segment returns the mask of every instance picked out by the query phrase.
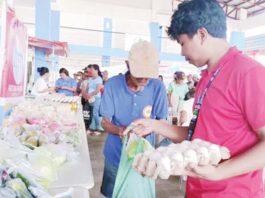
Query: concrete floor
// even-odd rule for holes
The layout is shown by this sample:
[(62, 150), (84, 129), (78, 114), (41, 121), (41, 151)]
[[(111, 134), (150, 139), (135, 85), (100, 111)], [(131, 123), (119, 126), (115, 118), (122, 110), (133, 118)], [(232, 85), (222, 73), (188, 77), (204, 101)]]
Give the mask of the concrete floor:
[[(89, 192), (91, 198), (103, 198), (103, 197), (100, 193), (100, 188), (102, 179), (103, 171), (103, 162), (104, 160), (102, 152), (104, 143), (106, 136), (105, 132), (102, 135), (98, 136), (88, 136), (88, 142), (90, 155), (92, 166), (95, 185), (94, 186)], [(172, 177), (168, 180), (157, 180), (156, 185), (156, 197), (159, 198), (183, 198), (183, 190), (180, 186), (179, 183), (180, 185), (179, 179), (176, 177)]]

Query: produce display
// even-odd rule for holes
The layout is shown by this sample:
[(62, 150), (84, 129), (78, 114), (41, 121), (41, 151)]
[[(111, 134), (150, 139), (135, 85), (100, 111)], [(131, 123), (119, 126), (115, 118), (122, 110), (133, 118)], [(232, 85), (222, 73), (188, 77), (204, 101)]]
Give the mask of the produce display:
[(61, 144), (68, 143), (74, 146), (78, 145), (80, 142), (80, 128), (78, 123), (76, 123), (76, 112), (71, 111), (71, 107), (67, 104), (58, 104), (54, 102), (41, 102), (38, 100), (28, 100), (15, 107), (10, 117), (4, 122), (4, 127), (1, 131), (2, 139), (6, 139), (13, 134), (14, 134), (23, 145), (27, 146), (32, 149), (43, 145), (52, 143), (55, 144)]
[(230, 158), (230, 154), (229, 150), (225, 147), (221, 146), (199, 139), (195, 139), (192, 141), (184, 141), (178, 144), (171, 144), (166, 147), (160, 147), (155, 150), (150, 149), (145, 152), (141, 154), (137, 154), (134, 159), (133, 168), (139, 173), (151, 178), (156, 179), (158, 176), (162, 179), (168, 179), (170, 175), (184, 175), (186, 166), (191, 163), (202, 166), (210, 164), (213, 165), (217, 165), (221, 160), (225, 160)]
[(41, 186), (38, 181), (40, 178), (32, 173), (32, 169), (30, 171), (10, 165), (6, 165), (4, 162), (5, 165), (0, 165), (0, 178), (1, 176), (0, 185), (1, 185), (0, 190), (0, 197), (5, 197), (12, 198), (23, 197), (27, 198), (42, 197), (51, 198), (52, 196), (48, 193), (46, 189)]
[[(61, 166), (68, 162), (74, 162), (78, 154), (76, 149), (81, 143), (81, 128), (78, 122), (77, 113), (78, 102), (76, 97), (69, 97), (68, 99), (60, 100), (51, 96), (51, 98), (43, 98), (29, 99), (14, 107), (10, 116), (6, 118), (0, 131), (0, 175), (1, 179), (0, 192), (0, 197), (43, 197), (47, 198), (52, 197), (47, 190), (50, 184), (58, 179), (58, 171)], [(17, 164), (20, 164), (18, 169)]]

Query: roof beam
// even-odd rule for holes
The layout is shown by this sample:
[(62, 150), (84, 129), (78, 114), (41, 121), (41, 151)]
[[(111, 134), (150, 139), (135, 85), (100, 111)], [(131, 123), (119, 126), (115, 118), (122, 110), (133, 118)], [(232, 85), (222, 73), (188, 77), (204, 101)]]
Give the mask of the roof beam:
[(262, 8), (258, 10), (256, 10), (248, 14), (248, 16), (253, 16), (258, 14), (264, 11), (265, 11), (265, 7)]
[[(220, 4), (221, 6), (224, 10), (227, 16), (228, 17), (232, 19), (239, 20), (239, 14), (240, 9), (245, 9), (247, 10), (254, 7), (259, 7), (262, 9), (258, 9), (252, 12), (249, 12), (248, 10), (248, 17), (256, 15), (264, 11), (265, 11), (265, 4), (265, 0), (241, 0), (241, 2), (237, 4), (233, 4), (234, 0), (217, 0)], [(180, 1), (181, 2), (186, 0), (174, 0), (176, 1)], [(247, 6), (247, 3), (252, 5), (248, 6)], [(263, 3), (264, 5), (262, 5)]]
[(248, 9), (252, 8), (256, 6), (263, 7), (261, 8), (265, 7), (261, 5), (261, 4), (265, 3), (265, 0), (260, 0), (256, 2), (252, 5), (248, 7), (245, 8)]

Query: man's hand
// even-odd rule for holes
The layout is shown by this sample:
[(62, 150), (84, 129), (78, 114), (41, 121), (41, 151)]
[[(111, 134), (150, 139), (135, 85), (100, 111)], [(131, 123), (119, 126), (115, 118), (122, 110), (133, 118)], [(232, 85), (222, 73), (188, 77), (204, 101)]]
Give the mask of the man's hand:
[(124, 135), (125, 127), (123, 126), (118, 126), (113, 124), (109, 118), (103, 117), (102, 122), (101, 120), (101, 124), (104, 130), (107, 132), (120, 136), (122, 139)]
[(125, 137), (124, 136), (125, 127), (118, 127), (118, 134), (120, 137), (121, 138)]
[(136, 135), (141, 137), (149, 134), (153, 131), (153, 120), (151, 119), (139, 119), (137, 120), (132, 123), (135, 127), (132, 130), (132, 132), (136, 134)]
[(192, 177), (197, 178), (215, 181), (220, 180), (222, 179), (222, 175), (221, 171), (217, 167), (213, 165), (209, 165), (199, 166), (195, 164), (190, 164), (185, 168), (184, 169), (180, 167), (179, 169), (175, 170), (171, 169), (170, 164), (170, 163), (166, 161), (170, 160), (165, 156), (164, 156), (159, 153), (156, 152), (150, 155), (145, 153), (143, 154), (138, 154), (135, 158), (133, 164), (133, 168), (138, 172), (144, 176), (146, 176), (153, 179), (157, 179), (158, 176), (162, 179), (168, 179), (170, 175), (175, 175), (179, 176), (180, 175), (184, 176), (184, 175)]
[(194, 164), (189, 164), (186, 168), (184, 174), (188, 176), (197, 178), (209, 180), (214, 181), (222, 180), (222, 172), (218, 166), (210, 165), (211, 164), (207, 165), (201, 166)]
[(56, 88), (54, 87), (49, 87), (48, 90), (49, 93), (54, 93)]
[(209, 180), (218, 180), (225, 179), (224, 175), (226, 170), (222, 165), (227, 162), (219, 163), (221, 160), (225, 160), (230, 158), (230, 154), (229, 150), (225, 147), (219, 146), (206, 141), (196, 139), (192, 141), (184, 141), (178, 144), (172, 144), (166, 147), (160, 147), (155, 150), (151, 152), (146, 152), (142, 154), (137, 155), (134, 160), (133, 165), (137, 172), (141, 173), (141, 174), (154, 179), (158, 176), (162, 179), (168, 179), (170, 175), (185, 175), (193, 177), (198, 178)]

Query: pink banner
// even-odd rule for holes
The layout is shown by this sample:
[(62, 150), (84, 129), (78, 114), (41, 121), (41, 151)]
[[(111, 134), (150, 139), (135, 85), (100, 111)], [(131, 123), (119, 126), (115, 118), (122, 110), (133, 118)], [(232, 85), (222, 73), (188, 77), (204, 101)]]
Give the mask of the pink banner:
[(25, 82), (24, 84), (25, 79), (26, 65), (27, 43), (28, 40), (26, 27), (17, 19), (13, 10), (7, 7), (6, 18), (6, 23), (4, 29), (5, 27), (5, 37), (4, 54), (4, 58), (2, 74), (2, 79), (0, 91), (0, 97), (16, 97), (23, 96), (25, 91)]

